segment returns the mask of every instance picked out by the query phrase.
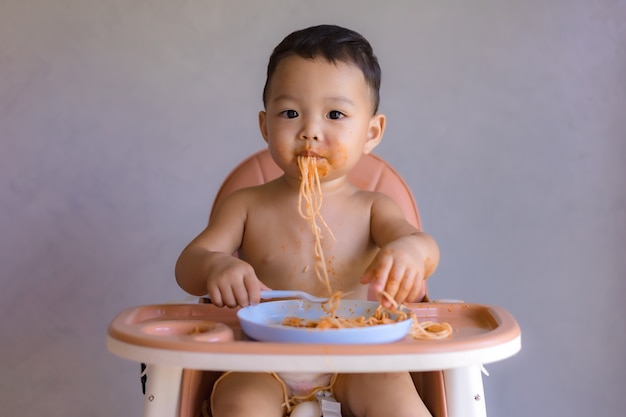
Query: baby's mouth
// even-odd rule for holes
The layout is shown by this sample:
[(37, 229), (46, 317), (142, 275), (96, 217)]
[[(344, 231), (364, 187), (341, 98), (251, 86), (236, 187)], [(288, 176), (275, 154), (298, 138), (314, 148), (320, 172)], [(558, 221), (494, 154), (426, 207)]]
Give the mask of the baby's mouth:
[(317, 172), (318, 178), (322, 178), (328, 175), (329, 167), (329, 163), (327, 159), (317, 153), (310, 150), (300, 152), (297, 156), (297, 163), (301, 170), (303, 165), (307, 165), (314, 168)]
[(309, 150), (306, 150), (301, 152), (296, 156), (301, 157), (313, 157), (319, 159), (323, 158), (322, 157), (322, 156), (313, 151)]

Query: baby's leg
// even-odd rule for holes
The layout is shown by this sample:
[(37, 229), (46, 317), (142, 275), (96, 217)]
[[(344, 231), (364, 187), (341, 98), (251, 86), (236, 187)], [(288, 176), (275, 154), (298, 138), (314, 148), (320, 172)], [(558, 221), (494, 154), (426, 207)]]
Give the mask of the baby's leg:
[(282, 386), (275, 377), (268, 373), (230, 373), (222, 378), (215, 386), (212, 397), (212, 405), (213, 417), (221, 417), (225, 416), (234, 417), (239, 416), (280, 417), (284, 415)]
[(408, 372), (400, 373), (342, 374), (338, 376), (334, 389), (335, 397), (342, 405), (342, 417), (422, 417), (431, 416), (416, 390)]

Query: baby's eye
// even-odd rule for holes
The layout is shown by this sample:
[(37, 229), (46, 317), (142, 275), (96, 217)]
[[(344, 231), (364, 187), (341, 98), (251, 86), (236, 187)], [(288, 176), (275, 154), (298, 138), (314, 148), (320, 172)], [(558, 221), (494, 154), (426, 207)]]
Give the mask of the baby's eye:
[(343, 118), (345, 116), (342, 112), (335, 110), (331, 111), (330, 111), (328, 115), (329, 118), (335, 120)]
[(281, 115), (290, 119), (292, 119), (298, 117), (298, 112), (294, 110), (286, 110), (280, 113)]

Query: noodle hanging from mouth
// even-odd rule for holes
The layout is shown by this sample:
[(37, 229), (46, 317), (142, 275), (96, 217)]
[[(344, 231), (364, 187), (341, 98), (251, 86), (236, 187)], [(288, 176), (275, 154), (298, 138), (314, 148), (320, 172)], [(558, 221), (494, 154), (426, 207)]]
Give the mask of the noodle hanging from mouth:
[(329, 227), (324, 220), (320, 212), (322, 203), (322, 194), (321, 185), (317, 168), (317, 158), (309, 156), (299, 156), (297, 160), (301, 175), (301, 180), (298, 199), (298, 210), (300, 215), (309, 222), (310, 228), (314, 238), (314, 253), (315, 257), (314, 268), (315, 273), (320, 282), (325, 286), (329, 296), (333, 294), (327, 269), (322, 244), (322, 230), (317, 221), (319, 220), (334, 240), (336, 240)]

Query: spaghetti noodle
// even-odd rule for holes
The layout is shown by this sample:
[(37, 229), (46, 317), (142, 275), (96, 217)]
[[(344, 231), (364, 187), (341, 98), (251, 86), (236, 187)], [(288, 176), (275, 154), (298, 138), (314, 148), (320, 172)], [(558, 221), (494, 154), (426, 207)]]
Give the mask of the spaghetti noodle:
[(309, 156), (299, 156), (297, 160), (301, 175), (301, 180), (299, 192), (298, 207), (299, 214), (306, 220), (308, 220), (314, 239), (314, 253), (315, 257), (314, 268), (315, 273), (318, 279), (324, 284), (329, 295), (333, 294), (326, 266), (326, 262), (322, 246), (322, 231), (316, 220), (319, 220), (334, 240), (336, 239), (321, 215), (322, 196), (321, 185), (317, 165), (317, 158)]
[(284, 318), (282, 324), (286, 326), (303, 328), (320, 329), (331, 329), (354, 328), (387, 324), (392, 324), (404, 321), (410, 318), (413, 322), (409, 333), (414, 339), (425, 340), (436, 340), (448, 338), (453, 333), (453, 329), (450, 323), (429, 321), (419, 322), (417, 318), (413, 312), (399, 304), (387, 293), (383, 291), (380, 295), (393, 303), (391, 308), (385, 307), (380, 303), (372, 316), (368, 317), (362, 316), (351, 318), (345, 318), (339, 317), (334, 313), (338, 309), (341, 296), (341, 292), (336, 292), (326, 305), (322, 305), (323, 310), (329, 315), (321, 317), (317, 320), (309, 320), (296, 317), (288, 317)]
[(331, 287), (322, 246), (322, 229), (317, 223), (318, 219), (333, 239), (335, 239), (329, 227), (321, 216), (322, 194), (316, 158), (308, 156), (298, 156), (297, 161), (301, 176), (298, 203), (299, 214), (309, 222), (314, 239), (314, 249), (315, 259), (314, 270), (317, 277), (325, 286), (330, 296), (329, 300), (322, 304), (322, 309), (328, 314), (318, 320), (307, 320), (296, 317), (287, 317), (281, 322), (284, 326), (323, 329), (331, 329), (352, 328), (397, 323), (411, 318), (414, 322), (409, 333), (414, 339), (443, 339), (449, 337), (454, 331), (449, 323), (440, 323), (429, 321), (420, 323), (413, 312), (400, 305), (387, 293), (383, 291), (380, 295), (391, 303), (393, 307), (386, 307), (381, 303), (371, 317), (367, 318), (363, 316), (351, 318), (341, 318), (335, 314), (340, 305), (342, 294), (341, 290), (334, 292)]

